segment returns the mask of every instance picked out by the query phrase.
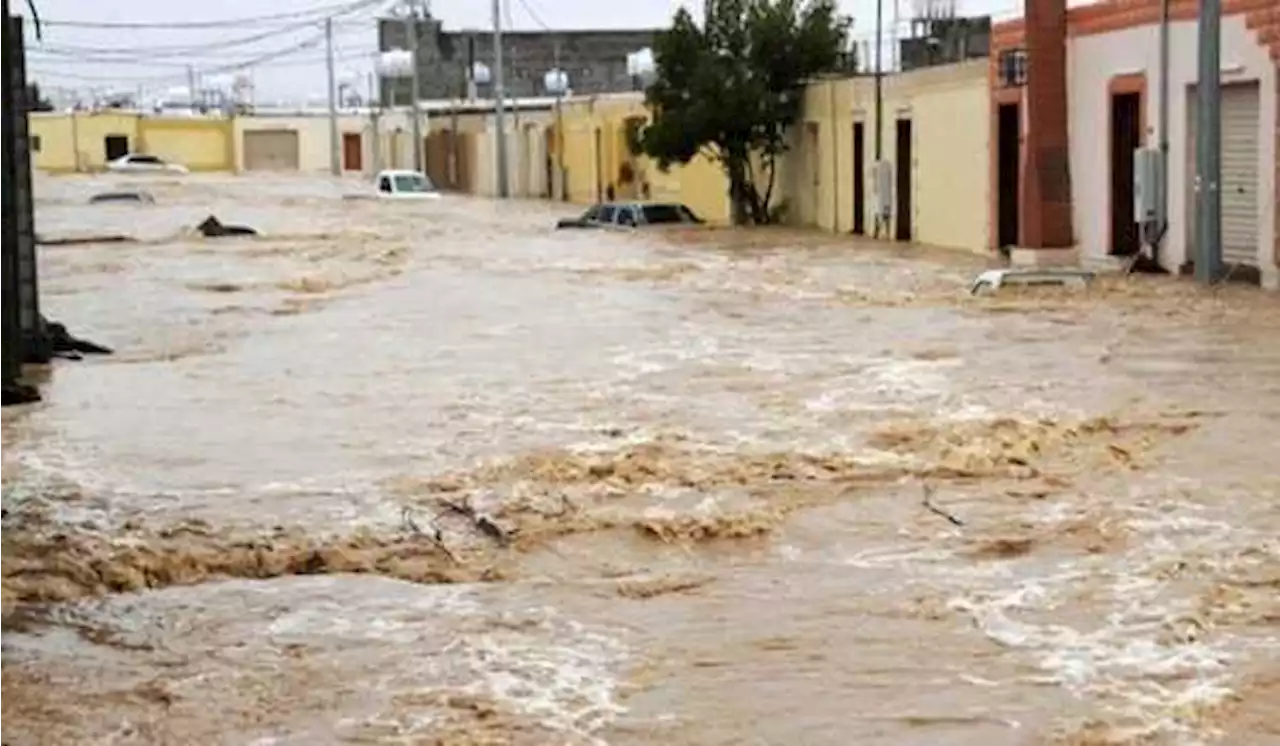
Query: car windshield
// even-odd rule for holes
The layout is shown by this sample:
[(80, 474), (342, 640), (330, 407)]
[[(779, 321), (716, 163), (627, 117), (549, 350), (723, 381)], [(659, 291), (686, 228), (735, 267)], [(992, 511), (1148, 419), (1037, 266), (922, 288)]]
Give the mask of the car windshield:
[(646, 224), (663, 224), (697, 222), (697, 219), (690, 210), (682, 205), (670, 204), (644, 205), (643, 210)]
[(424, 193), (434, 191), (434, 188), (430, 181), (424, 175), (418, 174), (399, 174), (394, 176), (395, 187), (395, 191), (399, 193)]
[(585, 222), (594, 220), (598, 217), (600, 210), (599, 204), (587, 209), (579, 219)]
[(153, 164), (158, 164), (162, 162), (158, 157), (149, 155), (134, 155), (129, 158), (129, 160), (134, 163)]
[(603, 223), (611, 223), (614, 221), (616, 210), (617, 208), (613, 205), (602, 205), (597, 217), (597, 221)]

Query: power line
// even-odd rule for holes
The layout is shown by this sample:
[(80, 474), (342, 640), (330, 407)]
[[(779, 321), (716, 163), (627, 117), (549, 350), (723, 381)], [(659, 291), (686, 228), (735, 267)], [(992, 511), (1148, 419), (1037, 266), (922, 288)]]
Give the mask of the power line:
[(529, 0), (518, 0), (521, 6), (529, 17), (540, 27), (546, 31), (552, 31), (551, 27), (542, 19), (538, 13), (534, 11)]
[[(30, 50), (32, 60), (66, 64), (80, 64), (153, 65), (159, 67), (170, 65), (186, 66), (194, 61), (214, 59), (242, 58), (247, 52), (229, 49), (230, 44), (212, 44), (192, 47), (179, 51), (171, 47), (139, 48), (135, 50), (107, 50), (100, 48), (65, 46), (46, 46)], [(240, 46), (263, 41), (268, 36), (250, 41), (242, 38)], [(312, 22), (303, 26), (291, 29), (291, 32), (316, 27)], [(181, 57), (181, 62), (173, 59)], [(356, 36), (348, 32), (349, 37)]]
[(188, 56), (210, 50), (229, 49), (234, 47), (250, 45), (265, 40), (315, 26), (316, 21), (308, 21), (257, 33), (251, 35), (198, 44), (158, 45), (140, 48), (136, 45), (130, 48), (69, 45), (42, 45), (33, 47), (30, 51), (63, 54), (86, 60), (96, 56), (107, 57), (99, 61), (113, 62), (117, 57), (124, 59), (161, 58), (179, 56)]
[[(238, 71), (287, 57), (297, 52), (315, 47), (324, 40), (325, 36), (323, 32), (301, 42), (285, 48), (270, 51), (238, 62), (210, 67), (202, 67), (199, 72), (204, 75)], [(186, 76), (182, 73), (176, 73), (148, 76), (92, 76), (54, 72), (46, 72), (32, 71), (34, 75), (108, 83), (112, 82), (137, 84), (142, 83), (159, 83)]]
[(177, 30), (239, 27), (249, 24), (305, 18), (320, 20), (326, 16), (340, 14), (379, 4), (385, 0), (357, 0), (355, 1), (292, 12), (214, 21), (164, 22), (105, 22), (62, 20), (43, 20), (42, 25), (52, 27), (125, 30), (156, 29)]

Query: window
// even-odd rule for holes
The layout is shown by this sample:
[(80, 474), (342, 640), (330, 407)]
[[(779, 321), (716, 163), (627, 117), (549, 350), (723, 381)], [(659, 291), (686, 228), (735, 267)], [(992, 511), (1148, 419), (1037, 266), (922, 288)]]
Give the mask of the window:
[(39, 153), (41, 150), (41, 137), (38, 135), (31, 135), (29, 139), (30, 141), (30, 151), (33, 153)]
[(396, 191), (402, 193), (423, 193), (433, 191), (433, 186), (425, 176), (415, 173), (408, 173), (406, 174), (397, 174), (394, 178)]
[(600, 209), (597, 219), (600, 223), (610, 224), (614, 222), (617, 209), (614, 205), (603, 205)]
[(585, 211), (581, 218), (582, 222), (589, 222), (594, 221), (598, 218), (600, 211), (599, 205), (591, 207)]
[(618, 223), (621, 225), (635, 227), (637, 223), (635, 212), (632, 208), (626, 207), (620, 209), (618, 215)]
[(688, 222), (693, 222), (686, 217), (687, 210), (682, 211), (682, 206), (671, 204), (654, 204), (644, 206), (643, 210), (646, 224), (666, 224)]
[(379, 191), (390, 193), (392, 190), (391, 179), (387, 176), (383, 176), (379, 179), (379, 183), (378, 187)]

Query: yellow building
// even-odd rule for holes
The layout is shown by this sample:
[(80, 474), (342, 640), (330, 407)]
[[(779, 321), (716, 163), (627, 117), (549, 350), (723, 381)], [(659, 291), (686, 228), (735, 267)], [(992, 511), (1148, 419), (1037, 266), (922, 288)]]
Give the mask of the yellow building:
[(53, 173), (101, 170), (109, 160), (134, 151), (137, 147), (140, 115), (136, 113), (108, 112), (90, 112), (56, 113), (30, 113), (30, 132), (32, 136), (33, 163), (35, 168)]
[(881, 159), (889, 163), (889, 179), (876, 179), (874, 78), (862, 77), (816, 81), (805, 88), (803, 117), (792, 130), (792, 150), (786, 155), (780, 177), (790, 222), (837, 232), (877, 234), (875, 218), (878, 186), (886, 186), (891, 207), (889, 224), (880, 226), (879, 237), (986, 251), (988, 246), (988, 149), (990, 145), (989, 99), (986, 60), (923, 69), (883, 78)]
[(155, 155), (167, 161), (184, 165), (192, 171), (232, 171), (236, 158), (232, 119), (219, 118), (163, 118), (143, 117), (139, 120), (137, 152)]
[(192, 170), (229, 170), (235, 158), (230, 120), (217, 118), (154, 117), (132, 112), (102, 111), (98, 112), (60, 112), (32, 113), (29, 119), (35, 168), (52, 173), (87, 172), (103, 170), (109, 161), (129, 153), (147, 153), (187, 166)]
[(605, 199), (610, 191), (619, 199), (643, 199), (647, 193), (649, 199), (684, 203), (705, 219), (714, 223), (728, 223), (730, 219), (727, 179), (718, 165), (700, 156), (685, 166), (674, 166), (665, 174), (648, 157), (633, 155), (630, 143), (650, 117), (640, 92), (575, 98), (563, 101), (559, 118), (563, 138), (552, 137), (553, 144), (563, 142), (562, 155), (557, 159), (563, 170), (563, 181), (555, 191), (571, 202), (586, 204)]

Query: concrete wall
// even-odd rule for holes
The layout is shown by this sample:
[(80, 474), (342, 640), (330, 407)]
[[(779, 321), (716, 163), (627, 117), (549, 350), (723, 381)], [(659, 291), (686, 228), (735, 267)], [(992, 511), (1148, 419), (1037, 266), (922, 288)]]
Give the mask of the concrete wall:
[(143, 117), (138, 120), (138, 142), (135, 148), (139, 152), (158, 156), (167, 161), (184, 165), (192, 171), (231, 171), (237, 151), (232, 134), (231, 120), (186, 118), (168, 119)]
[(109, 135), (123, 135), (128, 138), (130, 150), (139, 148), (139, 123), (141, 116), (135, 113), (103, 112), (51, 113), (31, 113), (30, 121), (31, 134), (40, 138), (40, 150), (33, 154), (34, 168), (56, 173), (80, 170), (101, 170), (106, 164), (104, 138)]
[[(1158, 26), (1148, 25), (1098, 34), (1071, 37), (1068, 50), (1070, 152), (1073, 187), (1074, 228), (1081, 255), (1091, 258), (1107, 257), (1110, 246), (1110, 165), (1109, 150), (1110, 84), (1118, 76), (1142, 76), (1145, 80), (1143, 104), (1146, 125), (1144, 135), (1147, 145), (1157, 144), (1159, 68), (1158, 63)], [(1174, 269), (1187, 259), (1189, 216), (1195, 208), (1186, 186), (1195, 179), (1187, 161), (1195, 146), (1188, 138), (1188, 89), (1197, 79), (1197, 22), (1185, 19), (1171, 24), (1169, 135), (1169, 228), (1162, 253), (1162, 264)], [(1277, 67), (1246, 25), (1244, 15), (1229, 15), (1222, 18), (1222, 83), (1260, 82), (1259, 148), (1262, 165), (1276, 163)], [(1275, 269), (1276, 184), (1274, 167), (1259, 168), (1258, 200), (1259, 266)]]
[[(504, 124), (507, 155), (507, 179), (509, 195), (515, 198), (535, 198), (547, 196), (545, 132), (552, 125), (553, 115), (550, 111), (507, 111)], [(485, 196), (497, 196), (497, 180), (496, 123), (492, 113), (475, 116), (483, 136), (474, 138), (473, 179), (474, 193)]]
[[(912, 129), (911, 183), (912, 241), (985, 252), (988, 241), (986, 168), (990, 143), (989, 102), (985, 60), (917, 70), (883, 79), (882, 158), (896, 165), (896, 121), (909, 118)], [(790, 132), (791, 149), (785, 157), (779, 177), (789, 223), (848, 233), (854, 229), (854, 124), (863, 123), (864, 227), (871, 235), (875, 202), (875, 92), (873, 78), (857, 77), (813, 82), (805, 89), (803, 117)]]
[[(234, 169), (239, 172), (244, 170), (243, 141), (245, 132), (277, 130), (287, 130), (298, 132), (299, 154), (299, 171), (311, 173), (329, 173), (331, 167), (330, 128), (328, 116), (322, 112), (290, 115), (265, 115), (243, 116), (234, 118), (235, 144)], [(375, 155), (372, 120), (366, 115), (341, 115), (338, 122), (339, 138), (344, 134), (353, 133), (361, 135), (362, 172), (370, 176), (375, 170)]]

